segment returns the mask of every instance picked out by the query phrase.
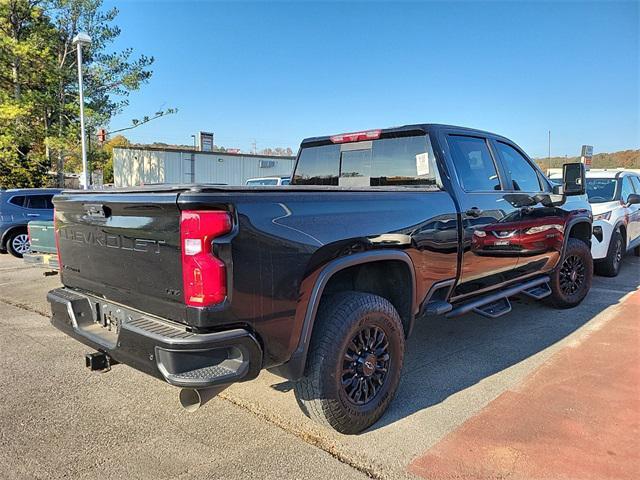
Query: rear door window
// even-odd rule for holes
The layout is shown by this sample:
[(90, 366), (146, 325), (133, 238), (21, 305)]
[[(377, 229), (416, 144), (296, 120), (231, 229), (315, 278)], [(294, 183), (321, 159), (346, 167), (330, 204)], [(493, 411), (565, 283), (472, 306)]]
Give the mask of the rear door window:
[(465, 136), (461, 135), (449, 135), (448, 140), (454, 164), (464, 190), (468, 192), (494, 191), (501, 190), (501, 186), (500, 181), (495, 164), (488, 147), (486, 139), (478, 137)]
[(394, 185), (398, 186), (419, 185), (427, 185), (434, 186), (438, 184), (438, 173), (434, 154), (429, 137), (425, 135), (417, 136), (374, 140), (372, 150), (373, 173), (371, 181), (371, 186), (379, 186)]
[(540, 180), (536, 171), (523, 155), (510, 145), (497, 141), (495, 144), (502, 159), (504, 168), (509, 176), (513, 189), (518, 191), (533, 192), (541, 192)]
[(53, 209), (53, 205), (51, 200), (53, 196), (49, 195), (33, 195), (26, 197), (26, 202), (24, 206), (31, 209)]

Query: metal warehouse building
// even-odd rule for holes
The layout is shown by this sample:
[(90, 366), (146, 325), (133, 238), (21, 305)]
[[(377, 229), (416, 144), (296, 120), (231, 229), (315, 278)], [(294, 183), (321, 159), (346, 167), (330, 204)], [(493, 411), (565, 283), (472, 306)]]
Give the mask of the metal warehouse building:
[(114, 185), (118, 187), (135, 186), (149, 184), (218, 183), (232, 185), (243, 185), (249, 178), (280, 176), (290, 175), (294, 165), (295, 157), (291, 157), (230, 153), (206, 152), (195, 150), (175, 150), (144, 146), (142, 147), (130, 147), (114, 148), (113, 153)]

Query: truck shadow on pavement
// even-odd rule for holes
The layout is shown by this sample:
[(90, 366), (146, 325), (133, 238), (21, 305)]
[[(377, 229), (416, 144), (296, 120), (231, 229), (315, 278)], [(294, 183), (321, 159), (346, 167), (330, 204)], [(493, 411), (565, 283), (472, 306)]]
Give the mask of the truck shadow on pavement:
[(397, 395), (383, 417), (367, 431), (373, 431), (391, 424), (422, 410), (438, 404), (453, 395), (540, 352), (565, 338), (588, 322), (606, 308), (617, 303), (626, 294), (637, 289), (638, 279), (629, 271), (637, 267), (635, 261), (627, 265), (627, 281), (610, 286), (610, 280), (599, 277), (594, 278), (594, 289), (580, 306), (570, 310), (558, 310), (535, 301), (519, 297), (512, 297), (513, 311), (497, 319), (489, 319), (473, 314), (453, 319), (441, 317), (417, 319), (412, 336), (408, 339), (402, 378)]

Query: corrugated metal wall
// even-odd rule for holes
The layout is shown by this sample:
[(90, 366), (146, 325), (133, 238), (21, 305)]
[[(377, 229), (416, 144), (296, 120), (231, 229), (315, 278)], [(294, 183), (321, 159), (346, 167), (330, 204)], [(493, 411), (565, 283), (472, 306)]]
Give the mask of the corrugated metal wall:
[(125, 148), (114, 148), (113, 153), (114, 175), (114, 185), (119, 187), (158, 183), (178, 184), (183, 183), (219, 183), (231, 185), (242, 185), (251, 178), (289, 175), (293, 168), (295, 159), (288, 157), (272, 157), (245, 155), (233, 155), (221, 153), (213, 153)]

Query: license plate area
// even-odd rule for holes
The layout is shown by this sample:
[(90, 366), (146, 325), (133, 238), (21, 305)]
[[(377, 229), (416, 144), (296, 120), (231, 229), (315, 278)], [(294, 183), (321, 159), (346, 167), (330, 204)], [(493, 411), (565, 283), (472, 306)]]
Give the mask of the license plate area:
[(101, 343), (111, 346), (115, 346), (122, 326), (127, 316), (126, 310), (119, 306), (106, 302), (99, 301), (90, 302), (91, 306), (91, 315), (85, 315), (81, 314), (78, 320), (78, 328), (95, 339), (99, 339)]
[(99, 302), (100, 303), (96, 303), (96, 315), (95, 322), (108, 332), (116, 333), (115, 334), (117, 338), (126, 315), (123, 309), (112, 304)]

